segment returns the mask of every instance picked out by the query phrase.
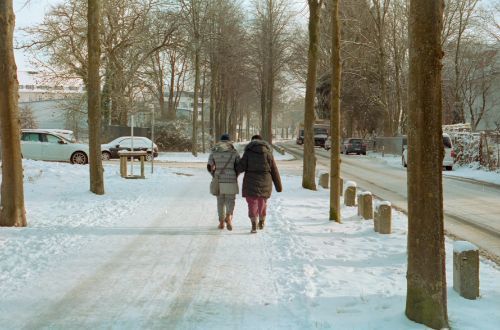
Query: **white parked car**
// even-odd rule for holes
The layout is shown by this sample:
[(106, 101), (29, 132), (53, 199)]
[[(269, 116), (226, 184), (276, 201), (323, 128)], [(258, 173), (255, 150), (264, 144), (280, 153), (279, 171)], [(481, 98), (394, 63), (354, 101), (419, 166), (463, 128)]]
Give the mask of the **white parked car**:
[[(451, 170), (453, 169), (454, 159), (456, 155), (455, 154), (450, 136), (448, 134), (444, 133), (443, 134), (443, 144), (444, 150), (443, 167), (447, 170)], [(407, 167), (408, 151), (407, 145), (404, 141), (403, 143), (402, 162), (403, 167)], [(403, 140), (406, 141), (406, 138)]]
[[(107, 160), (115, 158), (119, 158), (118, 151), (125, 150), (132, 151), (132, 136), (125, 136), (117, 138), (110, 142), (106, 144), (101, 144), (102, 160)], [(152, 143), (152, 141), (146, 137), (134, 136), (133, 139), (133, 151), (147, 151), (146, 161), (151, 161), (153, 158), (158, 156), (158, 148), (156, 144)], [(153, 144), (153, 150), (150, 148)]]
[(52, 130), (36, 129), (23, 129), (21, 132), (21, 150), (23, 158), (36, 160), (55, 161), (60, 161), (69, 162), (73, 164), (87, 164), (88, 162), (89, 148), (87, 144), (75, 143), (68, 139), (56, 133)]

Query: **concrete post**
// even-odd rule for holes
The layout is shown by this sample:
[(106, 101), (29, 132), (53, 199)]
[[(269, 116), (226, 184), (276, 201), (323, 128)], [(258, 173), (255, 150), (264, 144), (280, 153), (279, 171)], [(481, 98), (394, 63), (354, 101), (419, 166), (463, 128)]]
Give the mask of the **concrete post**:
[[(373, 219), (373, 207), (372, 202), (373, 198), (371, 192), (364, 192), (360, 194), (361, 197), (360, 202), (361, 202), (358, 206), (358, 208), (360, 207), (360, 214), (362, 218), (366, 220)], [(362, 205), (361, 208), (359, 205)]]
[(361, 192), (357, 194), (356, 199), (356, 204), (358, 208), (357, 211), (357, 215), (360, 216), (362, 215), (362, 206), (363, 208), (362, 201), (362, 197)]
[(454, 250), (453, 255), (453, 288), (464, 298), (473, 300), (479, 297), (479, 251), (476, 246), (466, 241), (455, 241), (453, 246)]
[(325, 172), (326, 173), (321, 173), (319, 176), (318, 185), (325, 189), (328, 189), (329, 187), (329, 173)]
[(392, 211), (390, 202), (380, 202), (375, 204), (374, 221), (374, 230), (382, 234), (391, 234), (392, 230)]
[(346, 188), (344, 196), (344, 205), (347, 206), (355, 206), (356, 204), (356, 183), (351, 181), (348, 181), (346, 184), (347, 187)]

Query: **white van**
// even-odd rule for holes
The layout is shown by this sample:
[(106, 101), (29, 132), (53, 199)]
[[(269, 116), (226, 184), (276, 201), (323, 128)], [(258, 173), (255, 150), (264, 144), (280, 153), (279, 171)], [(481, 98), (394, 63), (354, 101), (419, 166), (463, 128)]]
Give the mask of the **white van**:
[[(453, 170), (453, 166), (454, 162), (455, 154), (450, 136), (443, 132), (443, 144), (444, 150), (443, 167), (447, 170)], [(407, 167), (408, 151), (407, 144), (407, 140), (405, 136), (403, 139), (402, 163), (403, 167)]]

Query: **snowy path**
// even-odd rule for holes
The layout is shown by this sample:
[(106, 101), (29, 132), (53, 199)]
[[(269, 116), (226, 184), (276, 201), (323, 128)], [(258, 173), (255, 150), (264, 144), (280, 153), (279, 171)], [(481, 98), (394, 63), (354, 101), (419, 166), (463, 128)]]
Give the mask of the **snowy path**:
[[(108, 195), (98, 198), (85, 192), (87, 187), (62, 185), (56, 194), (39, 198), (46, 204), (44, 209), (33, 200), (55, 179), (54, 173), (74, 171), (73, 181), (86, 181), (85, 168), (47, 164), (36, 184), (28, 186), (34, 194), (29, 194), (32, 228), (14, 230), (16, 240), (12, 240), (13, 231), (0, 232), (0, 239), (17, 254), (3, 254), (0, 263), (3, 279), (0, 283), (0, 329), (280, 329), (425, 329), (406, 319), (404, 313), (406, 282), (406, 217), (395, 211), (392, 236), (373, 233), (373, 221), (364, 221), (356, 216), (356, 208), (343, 207), (343, 225), (328, 222), (328, 190), (307, 191), (300, 188), (300, 176), (293, 175), (297, 170), (297, 162), (279, 163), (285, 191), (272, 197), (267, 228), (255, 235), (250, 235), (245, 202), (238, 197), (233, 232), (217, 230), (215, 198), (208, 195), (209, 178), (204, 168), (159, 168), (151, 179), (130, 181), (119, 179), (113, 166), (106, 167)], [(452, 290), (452, 261), (451, 244), (447, 242), (447, 270), (450, 320), (454, 329), (494, 329), (500, 322), (500, 269), (490, 262), (481, 262), (481, 298), (474, 302), (461, 298)], [(56, 257), (48, 247), (65, 248)], [(63, 223), (63, 212), (77, 215)], [(18, 262), (22, 267), (9, 273), (10, 267)], [(58, 233), (52, 241), (45, 237), (51, 232)], [(34, 245), (33, 234), (42, 244)], [(52, 221), (48, 215), (51, 209), (54, 214)], [(34, 255), (37, 245), (42, 249)], [(38, 162), (28, 166), (41, 166)], [(44, 261), (39, 265), (36, 257)]]

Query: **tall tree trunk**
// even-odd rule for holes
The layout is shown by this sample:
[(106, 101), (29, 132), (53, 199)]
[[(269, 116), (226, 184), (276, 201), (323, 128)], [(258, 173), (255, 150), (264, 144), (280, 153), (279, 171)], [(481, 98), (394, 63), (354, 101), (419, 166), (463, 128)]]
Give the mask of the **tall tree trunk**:
[(4, 0), (0, 2), (0, 78), (0, 115), (2, 162), (2, 171), (0, 217), (0, 226), (10, 226), (23, 227), (27, 226), (24, 203), (23, 174), (20, 140), (19, 114), (18, 107), (18, 91), (17, 70), (13, 50), (13, 34), (15, 23), (12, 0)]
[(409, 49), (409, 88), (408, 173), (408, 255), (406, 313), (409, 319), (435, 329), (448, 328), (443, 219), (442, 174), (443, 147), (442, 142), (442, 120), (441, 59), (443, 55), (440, 38), (442, 26), (444, 4), (442, 0), (410, 0)]
[(175, 74), (176, 70), (175, 63), (176, 63), (175, 59), (175, 55), (174, 53), (170, 59), (170, 84), (169, 88), (168, 105), (167, 112), (165, 117), (169, 120), (175, 120), (176, 118), (175, 104), (174, 100), (175, 86), (176, 85), (175, 80)]
[(204, 116), (205, 110), (205, 99), (206, 79), (206, 69), (204, 69), (203, 76), (203, 81), (201, 91), (201, 123), (202, 143), (202, 153), (206, 153), (205, 142), (205, 114)]
[(101, 52), (100, 47), (100, 0), (88, 0), (88, 32), (87, 36), (88, 46), (88, 115), (89, 137), (89, 154), (90, 186), (90, 191), (100, 196), (104, 194), (104, 190), (103, 169), (101, 155), (101, 143), (100, 139), (101, 133), (100, 81), (99, 68), (100, 70), (100, 56)]
[(339, 4), (339, 0), (332, 0), (331, 7), (332, 50), (331, 61), (332, 74), (331, 81), (331, 108), (330, 123), (331, 135), (330, 190), (330, 206), (329, 219), (337, 222), (341, 222), (340, 198), (340, 141), (341, 137), (340, 120), (340, 99), (341, 77), (340, 46), (340, 26), (338, 10)]
[(315, 111), (314, 106), (316, 86), (317, 64), (319, 36), (320, 12), (322, 1), (312, 0), (308, 0), (309, 10), (310, 14), (308, 27), (309, 31), (308, 69), (307, 75), (306, 86), (304, 121), (304, 148), (302, 188), (316, 190), (315, 176), (316, 168), (316, 160), (314, 146), (314, 129)]
[(198, 37), (195, 37), (195, 48), (196, 46), (194, 59), (195, 69), (195, 77), (194, 94), (193, 107), (192, 140), (192, 154), (197, 158), (198, 148), (197, 144), (198, 142), (197, 138), (198, 130), (198, 99), (199, 93), (198, 93), (200, 86), (200, 42)]

